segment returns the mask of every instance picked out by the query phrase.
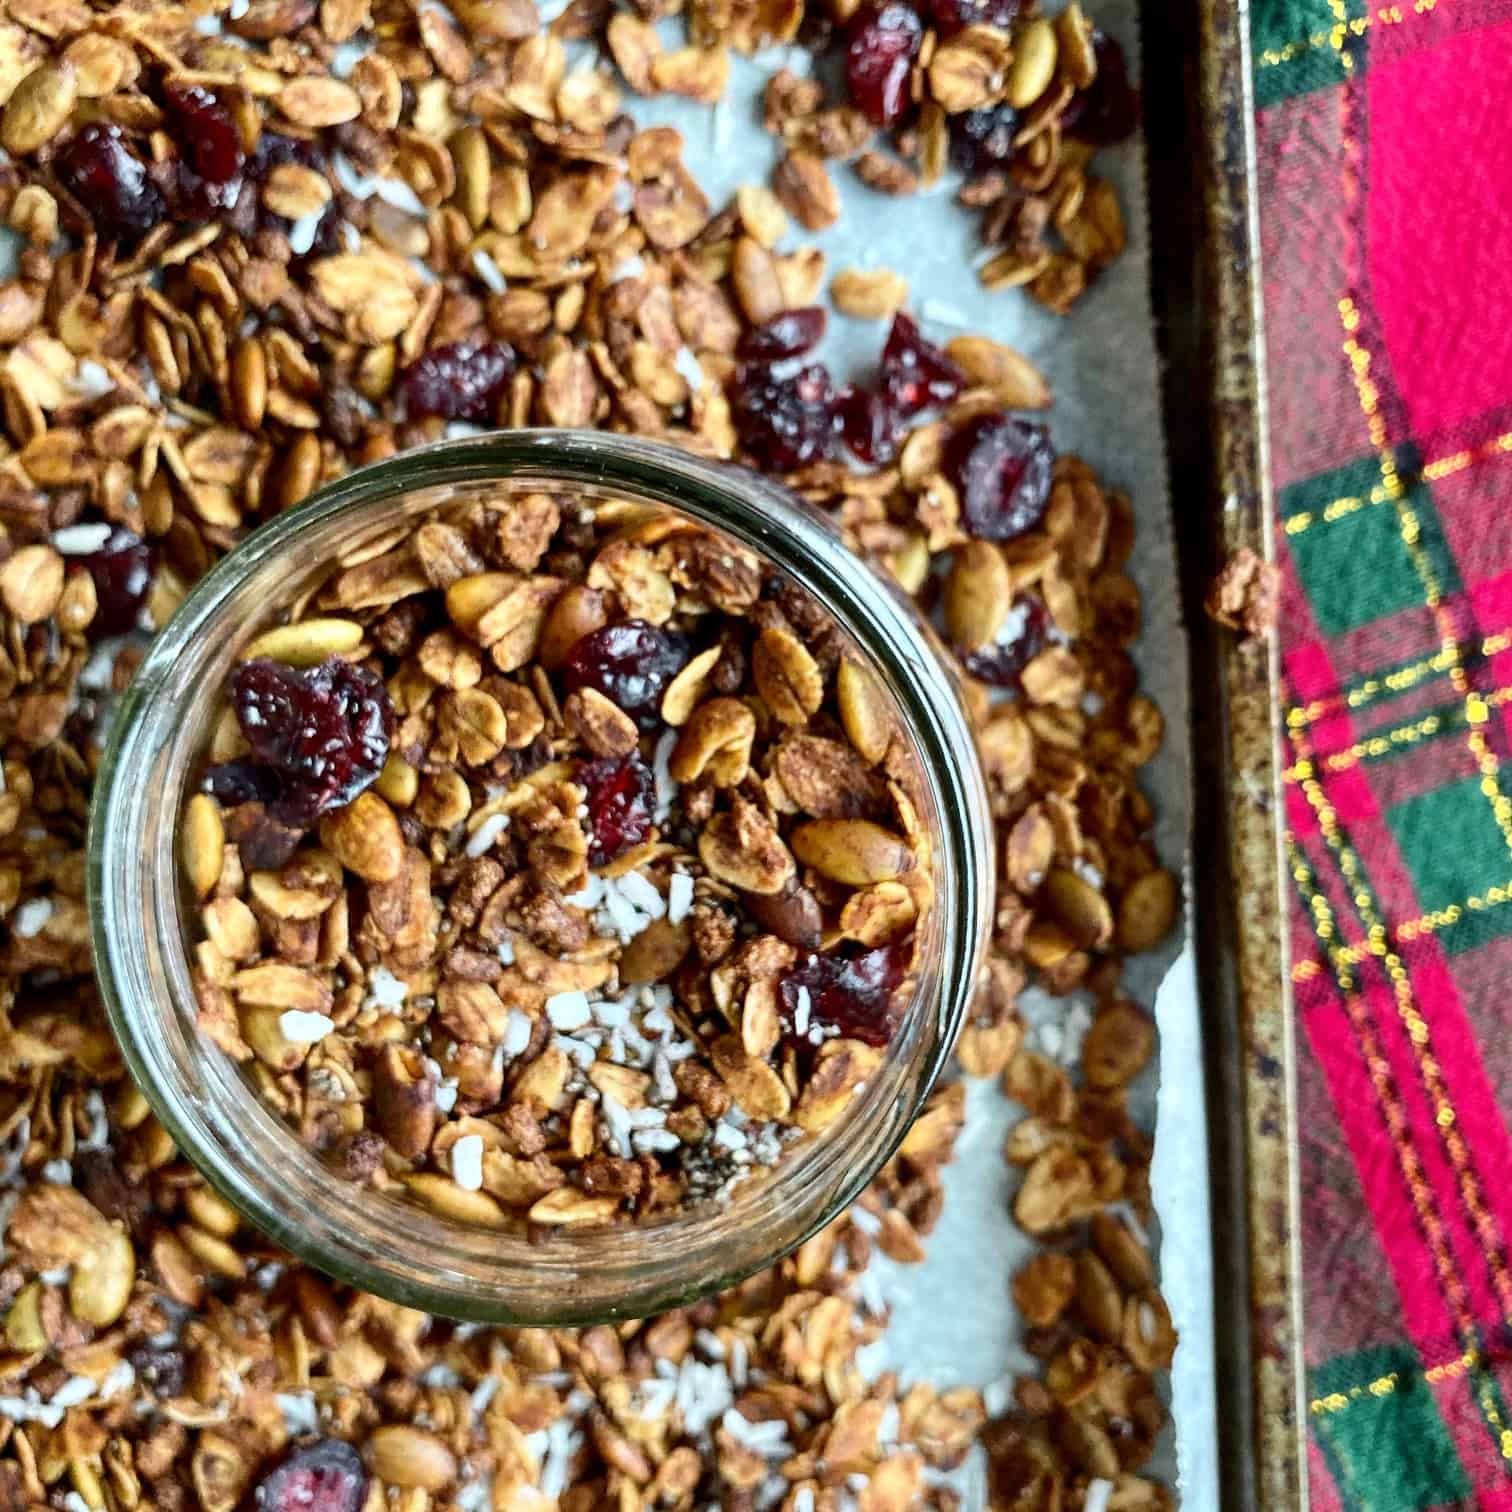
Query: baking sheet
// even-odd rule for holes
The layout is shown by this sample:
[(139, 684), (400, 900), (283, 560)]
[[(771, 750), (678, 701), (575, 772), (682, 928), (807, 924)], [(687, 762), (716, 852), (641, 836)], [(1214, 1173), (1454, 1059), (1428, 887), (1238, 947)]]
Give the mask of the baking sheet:
[[(825, 250), (831, 274), (846, 266), (887, 266), (905, 275), (925, 333), (942, 342), (960, 330), (980, 331), (1021, 350), (1038, 364), (1057, 396), (1049, 418), (1058, 448), (1076, 452), (1133, 499), (1140, 529), (1129, 570), (1144, 595), (1144, 631), (1134, 651), (1146, 690), (1160, 703), (1168, 726), (1164, 749), (1142, 774), (1157, 815), (1155, 841), (1165, 864), (1182, 871), (1190, 834), (1186, 638), (1181, 622), (1149, 282), (1149, 225), (1143, 145), (1137, 142), (1100, 153), (1094, 166), (1118, 187), (1129, 233), (1128, 249), (1064, 320), (1017, 291), (985, 292), (972, 271), (983, 256), (975, 214), (954, 204), (957, 174), (913, 199), (896, 200), (871, 192), (844, 168), (833, 174), (845, 207), (838, 225), (816, 236), (794, 229), (784, 247), (813, 243)], [(1154, 1467), (1192, 1508), (1216, 1508), (1212, 1264), (1197, 985), (1188, 932), (1130, 966), (1125, 985), (1137, 1002), (1154, 1007), (1160, 1030), (1160, 1058), (1132, 1090), (1135, 1116), (1157, 1128), (1153, 1180), (1162, 1286), (1181, 1337), (1170, 1382), (1173, 1424)], [(982, 1386), (994, 1411), (1005, 1406), (1013, 1376), (1035, 1366), (1023, 1350), (1008, 1287), (1010, 1274), (1036, 1247), (1008, 1216), (1017, 1175), (1001, 1157), (1005, 1133), (1023, 1114), (992, 1081), (968, 1083), (968, 1119), (944, 1178), (948, 1201), (922, 1265), (904, 1267), (878, 1255), (868, 1273), (893, 1312), (884, 1359), (906, 1378)], [(680, 127), (689, 168), (716, 207), (743, 183), (767, 181), (779, 151), (760, 123), (760, 92), (767, 76), (780, 65), (806, 71), (810, 55), (786, 49), (733, 63), (727, 97), (713, 109), (667, 98), (630, 102), (638, 121)], [(1089, 1015), (1083, 1003), (1030, 991), (1022, 1003), (1034, 1046), (1074, 1064)], [(886, 325), (834, 316), (821, 354), (838, 380), (867, 371), (879, 352)], [(1137, 0), (1095, 0), (1088, 8), (1097, 24), (1124, 44), (1133, 78), (1139, 78)], [(953, 1478), (968, 1512), (986, 1512), (987, 1498), (979, 1450)], [(0, 278), (14, 267), (18, 239), (0, 229)]]
[[(1143, 143), (1100, 152), (1094, 166), (1118, 187), (1128, 227), (1129, 248), (1064, 320), (1017, 291), (985, 292), (972, 271), (983, 256), (976, 215), (955, 205), (956, 174), (915, 198), (898, 200), (871, 192), (843, 167), (833, 173), (844, 207), (840, 222), (822, 234), (792, 230), (782, 249), (815, 243), (827, 253), (829, 274), (847, 266), (886, 266), (905, 275), (926, 334), (942, 342), (960, 330), (980, 331), (1024, 351), (1049, 378), (1056, 398), (1049, 420), (1058, 448), (1078, 453), (1133, 499), (1140, 528), (1130, 570), (1144, 597), (1144, 631), (1135, 653), (1146, 690), (1159, 701), (1168, 725), (1164, 749), (1142, 774), (1157, 815), (1155, 840), (1165, 864), (1182, 871), (1190, 835), (1187, 641), (1181, 620), (1150, 290), (1150, 240)], [(1189, 932), (1131, 965), (1125, 981), (1133, 998), (1154, 1008), (1161, 1033), (1158, 1062), (1133, 1089), (1135, 1116), (1158, 1127), (1153, 1179), (1163, 1289), (1182, 1338), (1170, 1380), (1173, 1423), (1156, 1467), (1192, 1508), (1216, 1508), (1212, 1264), (1198, 994)], [(1000, 1410), (1014, 1374), (1031, 1369), (1007, 1288), (1010, 1274), (1035, 1247), (1008, 1216), (1016, 1175), (1001, 1157), (1004, 1136), (1023, 1113), (991, 1082), (970, 1083), (966, 1125), (944, 1177), (948, 1200), (923, 1265), (903, 1266), (875, 1258), (881, 1293), (895, 1310), (886, 1345), (889, 1365), (940, 1385), (978, 1384)], [(631, 104), (638, 121), (679, 126), (689, 167), (716, 207), (742, 183), (766, 182), (780, 153), (760, 123), (760, 87), (778, 66), (806, 72), (811, 59), (799, 50), (771, 49), (751, 63), (735, 59), (727, 98), (713, 110), (665, 98)], [(1031, 991), (1023, 1005), (1036, 1047), (1074, 1064), (1086, 1005)], [(821, 355), (839, 382), (875, 363), (886, 325), (833, 316)], [(1134, 0), (1095, 0), (1087, 7), (1095, 22), (1124, 45), (1133, 77), (1139, 78), (1138, 7)], [(972, 1512), (987, 1507), (981, 1465), (973, 1460), (954, 1478)]]

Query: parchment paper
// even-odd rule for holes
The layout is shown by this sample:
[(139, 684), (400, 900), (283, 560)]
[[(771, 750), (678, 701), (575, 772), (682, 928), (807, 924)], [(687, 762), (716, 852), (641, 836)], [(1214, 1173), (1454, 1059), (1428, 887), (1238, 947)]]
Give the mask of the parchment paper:
[[(985, 292), (973, 273), (983, 254), (975, 216), (954, 204), (955, 174), (928, 194), (898, 201), (870, 191), (843, 167), (833, 174), (845, 205), (840, 223), (818, 236), (794, 230), (784, 248), (812, 242), (825, 249), (830, 274), (848, 265), (889, 267), (905, 275), (926, 334), (943, 341), (963, 328), (983, 332), (1026, 352), (1049, 378), (1056, 398), (1049, 419), (1057, 446), (1078, 453), (1134, 500), (1139, 529), (1131, 570), (1144, 598), (1144, 630), (1135, 654), (1146, 690), (1160, 702), (1168, 726), (1164, 749), (1143, 775), (1157, 814), (1156, 842), (1166, 865), (1183, 870), (1189, 836), (1187, 652), (1179, 605), (1149, 280), (1149, 236), (1143, 143), (1101, 152), (1095, 167), (1116, 182), (1128, 226), (1129, 248), (1066, 318), (1056, 317), (1018, 291)], [(1175, 941), (1129, 968), (1128, 991), (1155, 1009), (1160, 1031), (1159, 1062), (1135, 1088), (1135, 1115), (1158, 1128), (1153, 1175), (1163, 1288), (1182, 1336), (1171, 1385), (1174, 1426), (1155, 1466), (1193, 1509), (1217, 1507), (1207, 1160), (1196, 981), (1190, 949)], [(1024, 1114), (991, 1082), (970, 1085), (966, 1126), (945, 1176), (947, 1203), (923, 1264), (906, 1268), (878, 1257), (876, 1289), (894, 1309), (885, 1358), (909, 1377), (988, 1387), (989, 1405), (1002, 1409), (1013, 1374), (1030, 1369), (1008, 1289), (1009, 1274), (1033, 1248), (1008, 1215), (1016, 1179), (1000, 1153), (1008, 1128)], [(777, 66), (808, 67), (805, 53), (775, 49), (751, 63), (736, 61), (726, 101), (712, 110), (665, 99), (632, 103), (638, 121), (678, 125), (686, 139), (686, 162), (716, 207), (743, 182), (766, 182), (778, 153), (760, 123), (759, 89)], [(839, 381), (874, 364), (886, 325), (834, 316), (821, 354)], [(1032, 993), (1024, 1007), (1039, 1047), (1073, 1063), (1087, 1008)], [(1099, 25), (1122, 43), (1138, 78), (1137, 0), (1094, 0), (1087, 8)], [(952, 1478), (972, 1512), (987, 1506), (982, 1466), (974, 1459)]]
[[(1157, 816), (1155, 840), (1166, 865), (1182, 870), (1190, 837), (1186, 641), (1180, 619), (1149, 283), (1149, 240), (1143, 145), (1137, 142), (1099, 155), (1096, 168), (1118, 187), (1129, 232), (1128, 250), (1064, 320), (1017, 291), (985, 292), (972, 271), (983, 255), (974, 216), (955, 205), (956, 174), (927, 194), (899, 201), (871, 192), (844, 168), (834, 174), (845, 205), (840, 223), (818, 236), (792, 233), (825, 249), (831, 273), (847, 265), (891, 267), (907, 277), (926, 334), (942, 341), (964, 328), (994, 336), (1028, 354), (1051, 381), (1056, 400), (1050, 418), (1056, 445), (1079, 454), (1133, 498), (1140, 528), (1130, 570), (1144, 597), (1144, 630), (1135, 652), (1145, 688), (1160, 703), (1168, 726), (1164, 750), (1143, 772)], [(1009, 1295), (1008, 1277), (1034, 1247), (1008, 1217), (1015, 1175), (1001, 1157), (1003, 1138), (1023, 1112), (1002, 1095), (995, 1081), (970, 1085), (966, 1126), (945, 1176), (947, 1203), (922, 1265), (903, 1268), (879, 1256), (868, 1273), (868, 1290), (894, 1308), (884, 1361), (910, 1379), (983, 1386), (995, 1411), (1005, 1405), (1012, 1375), (1031, 1369)], [(1174, 1427), (1155, 1466), (1191, 1509), (1217, 1508), (1210, 1235), (1197, 989), (1191, 951), (1176, 940), (1130, 967), (1127, 988), (1140, 1003), (1154, 1005), (1160, 1031), (1159, 1064), (1134, 1088), (1135, 1115), (1158, 1128), (1153, 1175), (1163, 1288), (1181, 1335), (1171, 1384)], [(751, 63), (735, 60), (727, 99), (714, 110), (668, 99), (631, 102), (639, 121), (678, 125), (686, 140), (685, 160), (716, 207), (743, 182), (766, 182), (778, 153), (760, 123), (760, 89), (776, 66), (807, 67), (807, 54), (777, 50)], [(1039, 1048), (1074, 1063), (1086, 1007), (1031, 993), (1023, 1006)], [(834, 316), (821, 354), (838, 381), (875, 363), (886, 325)], [(1122, 43), (1138, 78), (1137, 0), (1094, 0), (1088, 8), (1099, 25)], [(970, 1512), (987, 1507), (982, 1464), (975, 1456), (953, 1477)], [(14, 268), (17, 237), (0, 230), (0, 277)]]

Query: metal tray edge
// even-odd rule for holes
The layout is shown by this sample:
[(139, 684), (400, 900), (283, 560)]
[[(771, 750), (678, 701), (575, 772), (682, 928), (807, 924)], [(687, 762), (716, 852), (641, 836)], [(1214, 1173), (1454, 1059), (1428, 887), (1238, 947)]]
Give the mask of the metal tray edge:
[(1271, 560), (1273, 540), (1255, 192), (1254, 118), (1247, 0), (1200, 0), (1178, 7), (1147, 0), (1143, 8), (1146, 120), (1150, 165), (1155, 301), (1166, 368), (1164, 393), (1185, 613), (1191, 637), (1194, 841), (1195, 937), (1202, 995), (1212, 1190), (1221, 1504), (1248, 1512), (1293, 1512), (1307, 1505), (1293, 1018), (1286, 921), (1279, 761), (1280, 682), (1274, 638), (1242, 645), (1204, 618), (1201, 604), (1211, 577), (1228, 555), (1244, 546)]
[[(1246, 1426), (1252, 1459), (1245, 1486), (1225, 1487), (1226, 1497), (1267, 1511), (1306, 1507), (1305, 1392), (1301, 1353), (1301, 1305), (1294, 1023), (1284, 896), (1278, 654), (1274, 636), (1248, 646), (1225, 636), (1218, 645), (1229, 759), (1222, 781), (1232, 913), (1227, 1047), (1236, 1054), (1242, 1122), (1230, 1132), (1243, 1141), (1244, 1213), (1219, 1210), (1231, 1228), (1214, 1230), (1220, 1252), (1237, 1237), (1240, 1218), (1248, 1264), (1248, 1414), (1223, 1410), (1224, 1431), (1234, 1436)], [(1274, 519), (1269, 466), (1248, 0), (1200, 0), (1200, 66), (1204, 187), (1208, 371), (1217, 513), (1224, 555), (1248, 546), (1269, 560), (1273, 557)], [(1249, 885), (1270, 876), (1273, 886)]]

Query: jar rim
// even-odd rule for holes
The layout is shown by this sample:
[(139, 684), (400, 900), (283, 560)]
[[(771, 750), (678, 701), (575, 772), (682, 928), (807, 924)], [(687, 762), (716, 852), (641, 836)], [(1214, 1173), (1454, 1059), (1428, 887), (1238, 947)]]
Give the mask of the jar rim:
[[(440, 442), (356, 470), (260, 527), (204, 575), (151, 645), (117, 713), (96, 780), (87, 848), (91, 936), (101, 995), (128, 1066), (174, 1143), (253, 1224), (303, 1260), (366, 1290), (433, 1312), (487, 1322), (568, 1324), (657, 1311), (731, 1284), (780, 1258), (847, 1207), (899, 1144), (949, 1056), (971, 998), (989, 926), (992, 864), (985, 790), (969, 726), (946, 669), (906, 599), (845, 548), (821, 511), (754, 472), (688, 454), (662, 442), (602, 432), (520, 429)], [(811, 593), (853, 638), (903, 713), (934, 807), (939, 1011), (908, 1013), (917, 1042), (909, 1060), (890, 1054), (863, 1100), (881, 1110), (877, 1143), (860, 1152), (820, 1135), (784, 1157), (752, 1203), (739, 1196), (710, 1215), (702, 1206), (665, 1224), (595, 1230), (628, 1251), (627, 1234), (667, 1253), (657, 1262), (597, 1252), (586, 1234), (530, 1249), (522, 1237), (479, 1228), (481, 1247), (416, 1205), (404, 1204), (419, 1229), (444, 1228), (449, 1245), (428, 1235), (429, 1265), (417, 1264), (397, 1237), (352, 1199), (350, 1184), (313, 1155), (248, 1086), (229, 1056), (183, 1041), (188, 976), (188, 938), (178, 913), (177, 818), (183, 787), (164, 794), (154, 779), (204, 679), (193, 675), (233, 633), (228, 615), (237, 591), (312, 537), (419, 493), (489, 484), (626, 496), (679, 511), (748, 547)], [(736, 1240), (763, 1214), (776, 1228), (791, 1183), (801, 1178), (812, 1208), (774, 1250), (742, 1248)], [(538, 1306), (531, 1283), (503, 1277), (489, 1290), (487, 1255), (515, 1250), (564, 1296)], [(298, 1212), (253, 1163), (301, 1153)], [(244, 1128), (225, 1127), (239, 1085)]]

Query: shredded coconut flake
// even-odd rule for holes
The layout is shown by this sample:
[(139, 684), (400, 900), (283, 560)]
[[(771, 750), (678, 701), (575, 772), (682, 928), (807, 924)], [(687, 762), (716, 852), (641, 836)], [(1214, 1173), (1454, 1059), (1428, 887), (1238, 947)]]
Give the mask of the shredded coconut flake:
[(294, 1436), (305, 1433), (316, 1433), (319, 1429), (319, 1418), (317, 1406), (313, 1391), (275, 1393), (275, 1401), (282, 1413), (287, 1431)]
[(75, 524), (53, 532), (51, 543), (56, 551), (63, 555), (82, 555), (100, 550), (107, 542), (112, 528), (107, 522)]
[(51, 1406), (67, 1408), (78, 1405), (96, 1395), (96, 1384), (92, 1378), (81, 1375), (73, 1375), (50, 1397)]
[(1108, 1214), (1121, 1220), (1139, 1244), (1147, 1250), (1151, 1247), (1149, 1234), (1131, 1204), (1126, 1201), (1121, 1200), (1107, 1204), (1106, 1210)]
[(390, 178), (378, 178), (373, 180), (374, 192), (379, 199), (398, 210), (422, 218), (426, 217), (428, 213), (425, 206), (411, 186), (402, 179)]
[(633, 1156), (632, 1139), (632, 1127), (628, 1111), (612, 1096), (605, 1094), (601, 1099), (600, 1107), (607, 1131), (621, 1158), (629, 1159)]
[(60, 1158), (47, 1162), (42, 1169), (43, 1178), (47, 1181), (61, 1185), (73, 1185), (73, 1173), (70, 1161)]
[(795, 1035), (801, 1038), (808, 1037), (812, 1007), (810, 989), (801, 983), (796, 990), (793, 1014), (793, 1030)]
[(481, 281), (493, 292), (501, 294), (507, 291), (507, 281), (497, 262), (485, 249), (480, 248), (475, 250), (472, 256), (472, 265)]
[(17, 909), (12, 920), (12, 930), (16, 937), (23, 939), (33, 938), (40, 932), (50, 919), (54, 911), (54, 904), (50, 899), (43, 898), (29, 900)]
[(560, 1030), (569, 1031), (581, 1028), (591, 1022), (593, 1016), (587, 995), (583, 990), (571, 990), (548, 997), (545, 1005), (548, 1018), (554, 1027)]
[(482, 1185), (482, 1161), (484, 1145), (481, 1135), (471, 1134), (458, 1139), (452, 1147), (450, 1155), (451, 1175), (458, 1186), (471, 1191), (480, 1190)]
[(287, 235), (290, 249), (296, 256), (306, 256), (312, 249), (326, 209), (322, 207), (292, 221)]
[(638, 872), (631, 872), (619, 879), (619, 888), (622, 895), (634, 907), (654, 919), (662, 917), (667, 912), (667, 904), (661, 893), (651, 881)]
[(491, 849), (501, 834), (508, 828), (510, 820), (507, 814), (498, 813), (487, 816), (478, 826), (466, 843), (465, 854), (470, 858), (475, 859), (482, 856)]
[(518, 1056), (528, 1047), (532, 1033), (532, 1022), (528, 1015), (517, 1009), (511, 1009), (501, 1044), (504, 1053), (510, 1057)]
[[(330, 65), (330, 71), (336, 78), (347, 79), (354, 70), (357, 64), (370, 50), (370, 44), (364, 41), (353, 41), (343, 42), (333, 52)], [(244, 0), (233, 0), (232, 11), (239, 2), (245, 7)]]
[(368, 990), (365, 1005), (386, 1008), (394, 1008), (404, 1003), (408, 993), (407, 985), (387, 968), (380, 965), (370, 973), (367, 983)]
[(674, 366), (687, 384), (691, 392), (696, 393), (703, 389), (707, 380), (696, 354), (685, 345), (680, 346), (674, 358)]
[(972, 324), (970, 318), (957, 307), (936, 299), (926, 299), (921, 302), (920, 313), (925, 321), (960, 328), (969, 328)]
[(694, 896), (694, 879), (685, 873), (675, 873), (670, 877), (667, 901), (667, 917), (670, 923), (675, 924), (682, 922), (691, 910)]
[(280, 1014), (279, 1029), (285, 1039), (295, 1044), (312, 1044), (320, 1041), (335, 1028), (334, 1020), (324, 1013), (292, 1010)]
[(677, 798), (679, 786), (670, 774), (669, 765), (670, 757), (679, 733), (674, 729), (666, 732), (658, 743), (654, 755), (653, 766), (656, 806), (654, 817), (659, 823), (667, 819)]

